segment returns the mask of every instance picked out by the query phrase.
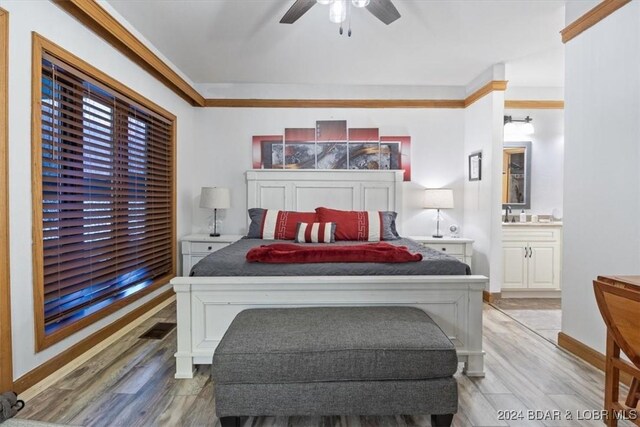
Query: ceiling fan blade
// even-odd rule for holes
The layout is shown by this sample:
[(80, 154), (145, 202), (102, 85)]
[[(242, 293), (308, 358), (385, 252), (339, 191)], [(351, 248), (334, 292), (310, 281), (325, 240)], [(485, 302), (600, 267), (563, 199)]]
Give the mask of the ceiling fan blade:
[(401, 16), (396, 7), (392, 4), (391, 0), (370, 0), (370, 2), (366, 8), (375, 16), (384, 23), (388, 25), (401, 17)]
[(291, 24), (298, 20), (301, 16), (305, 14), (310, 8), (316, 4), (316, 0), (296, 0), (295, 2), (285, 14), (280, 21), (280, 23)]

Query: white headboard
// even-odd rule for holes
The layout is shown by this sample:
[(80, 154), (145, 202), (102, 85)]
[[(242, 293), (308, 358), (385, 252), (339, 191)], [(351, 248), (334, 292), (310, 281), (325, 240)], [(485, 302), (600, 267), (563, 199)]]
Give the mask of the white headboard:
[(402, 191), (403, 171), (335, 170), (283, 170), (262, 169), (247, 171), (247, 207), (299, 211), (312, 211), (319, 206), (345, 210), (381, 210), (398, 212), (398, 228), (401, 226)]

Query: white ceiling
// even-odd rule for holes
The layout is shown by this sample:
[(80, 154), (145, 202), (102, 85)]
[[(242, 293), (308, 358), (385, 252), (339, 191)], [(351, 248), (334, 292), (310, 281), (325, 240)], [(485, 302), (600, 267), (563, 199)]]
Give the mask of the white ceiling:
[(493, 64), (505, 62), (512, 84), (527, 86), (563, 86), (563, 53), (559, 32), (564, 26), (564, 0), (393, 0), (402, 17), (387, 27), (366, 10), (356, 9), (352, 16), (353, 37), (339, 36), (337, 26), (328, 21), (328, 7), (317, 4), (293, 25), (279, 24), (279, 20), (294, 1), (287, 0), (108, 0), (109, 4), (127, 20), (195, 83), (342, 84), (365, 85), (466, 85)]

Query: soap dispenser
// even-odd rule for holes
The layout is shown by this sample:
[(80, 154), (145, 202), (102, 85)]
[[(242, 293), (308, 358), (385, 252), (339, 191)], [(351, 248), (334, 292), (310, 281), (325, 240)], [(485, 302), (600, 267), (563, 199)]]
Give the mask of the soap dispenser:
[(522, 223), (526, 223), (527, 219), (527, 216), (524, 210), (525, 209), (523, 209), (520, 214), (520, 222)]

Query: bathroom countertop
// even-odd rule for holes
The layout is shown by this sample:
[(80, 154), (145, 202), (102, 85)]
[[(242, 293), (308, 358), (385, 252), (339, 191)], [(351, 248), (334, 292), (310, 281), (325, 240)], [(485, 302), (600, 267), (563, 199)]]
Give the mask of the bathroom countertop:
[(560, 221), (556, 221), (552, 222), (528, 222), (524, 223), (518, 222), (513, 223), (511, 222), (507, 223), (503, 222), (502, 225), (507, 227), (514, 226), (520, 226), (541, 227), (547, 227), (551, 226), (560, 227), (564, 224)]

